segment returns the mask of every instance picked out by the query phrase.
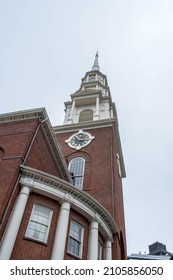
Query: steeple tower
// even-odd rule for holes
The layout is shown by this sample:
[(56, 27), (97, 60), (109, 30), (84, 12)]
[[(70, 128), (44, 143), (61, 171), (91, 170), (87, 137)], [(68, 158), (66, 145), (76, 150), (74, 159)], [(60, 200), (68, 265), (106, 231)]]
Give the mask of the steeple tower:
[[(112, 259), (125, 259), (126, 255), (125, 226), (123, 201), (122, 178), (126, 177), (118, 125), (118, 119), (116, 111), (115, 104), (112, 100), (111, 95), (106, 76), (100, 70), (98, 58), (98, 53), (96, 53), (93, 66), (90, 71), (87, 72), (83, 78), (79, 89), (71, 95), (71, 101), (65, 102), (65, 119), (63, 125), (53, 128), (56, 134), (73, 180), (73, 185), (83, 193), (87, 193), (102, 205), (113, 219), (117, 227), (117, 231), (113, 233), (113, 237), (110, 235), (102, 235), (101, 231), (99, 237), (99, 228), (101, 224), (99, 215), (95, 216), (97, 228), (91, 224), (90, 229), (96, 229), (98, 235), (92, 245), (89, 241), (88, 249), (91, 253), (91, 248), (96, 248), (92, 251), (98, 252), (99, 246), (98, 240), (102, 243), (108, 244), (109, 239), (109, 247), (112, 254)], [(91, 259), (90, 253), (87, 258)]]
[(97, 51), (95, 58), (93, 66), (91, 70), (85, 74), (84, 78), (82, 78), (82, 82), (80, 87), (75, 93), (71, 94), (71, 101), (65, 102), (65, 108), (66, 116), (65, 114), (64, 124), (73, 124), (81, 122), (94, 121), (102, 120), (106, 119), (110, 119), (117, 116), (116, 115), (115, 105), (112, 101), (110, 91), (108, 84), (106, 75), (102, 74), (100, 70), (98, 58), (98, 53)]

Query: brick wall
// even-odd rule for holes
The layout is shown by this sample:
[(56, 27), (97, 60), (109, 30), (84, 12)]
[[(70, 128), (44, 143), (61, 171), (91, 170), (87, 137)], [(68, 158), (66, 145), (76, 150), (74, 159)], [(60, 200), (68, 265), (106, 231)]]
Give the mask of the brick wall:
[[(114, 240), (113, 251), (114, 259), (121, 259), (122, 254), (126, 255), (126, 240), (125, 231), (124, 210), (123, 201), (122, 180), (118, 173), (118, 169), (116, 157), (117, 150), (114, 131), (112, 127), (106, 127), (102, 128), (100, 127), (95, 129), (83, 130), (88, 132), (93, 136), (95, 136), (95, 138), (90, 144), (78, 151), (69, 147), (65, 142), (74, 132), (67, 132), (56, 134), (61, 148), (66, 160), (67, 164), (74, 157), (80, 156), (84, 158), (86, 162), (85, 167), (85, 173), (84, 177), (83, 190), (87, 192), (99, 201), (109, 212), (114, 218), (118, 228), (119, 234), (122, 233), (121, 242), (118, 235), (114, 235)], [(121, 245), (122, 241), (124, 244), (124, 254), (123, 251), (123, 246)]]
[[(51, 152), (48, 142), (39, 123), (39, 119), (35, 119), (31, 120), (25, 120), (18, 122), (13, 122), (0, 125), (0, 145), (1, 151), (0, 168), (1, 169), (0, 176), (0, 240), (1, 240), (9, 218), (11, 211), (13, 208), (16, 198), (19, 193), (20, 189), (18, 182), (20, 177), (20, 164), (24, 163), (28, 166), (48, 173), (59, 177), (59, 168), (56, 163), (54, 157)], [(38, 125), (39, 128), (37, 132)]]
[[(30, 259), (34, 260), (35, 259), (43, 260), (46, 259), (50, 259), (53, 246), (54, 239), (56, 227), (57, 224), (60, 207), (59, 203), (56, 201), (38, 194), (32, 193), (31, 193), (25, 210), (21, 224), (15, 244), (11, 257), (11, 259), (26, 259), (24, 260)], [(49, 232), (47, 244), (45, 245), (36, 241), (28, 240), (25, 236), (26, 231), (32, 210), (34, 203), (36, 203), (49, 207), (53, 210), (53, 214), (51, 222), (50, 230)]]
[[(85, 190), (89, 193), (95, 198), (113, 215), (113, 196), (112, 192), (115, 188), (114, 183), (112, 180), (112, 175), (114, 172), (114, 163), (113, 159), (114, 155), (112, 149), (112, 129), (109, 127), (104, 127), (106, 128), (91, 129), (87, 131), (92, 135), (96, 137), (90, 144), (78, 151), (69, 147), (64, 141), (69, 138), (73, 133), (59, 133), (57, 136), (61, 148), (63, 153), (66, 158), (67, 164), (70, 159), (77, 156), (83, 156), (86, 160), (83, 190)], [(117, 197), (121, 196), (118, 189), (116, 188), (117, 193), (116, 194)], [(118, 176), (116, 173), (114, 176)]]

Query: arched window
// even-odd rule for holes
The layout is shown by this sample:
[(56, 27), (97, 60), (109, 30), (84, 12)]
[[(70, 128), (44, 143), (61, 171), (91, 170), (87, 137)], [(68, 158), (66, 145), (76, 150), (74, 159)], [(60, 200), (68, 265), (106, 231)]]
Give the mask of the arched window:
[(72, 159), (69, 164), (69, 170), (71, 174), (73, 181), (74, 186), (82, 190), (83, 183), (84, 171), (85, 160), (84, 159), (80, 157), (75, 157), (77, 158)]
[(93, 110), (89, 109), (88, 109), (81, 111), (81, 112), (79, 116), (79, 122), (81, 122), (92, 121), (93, 119)]

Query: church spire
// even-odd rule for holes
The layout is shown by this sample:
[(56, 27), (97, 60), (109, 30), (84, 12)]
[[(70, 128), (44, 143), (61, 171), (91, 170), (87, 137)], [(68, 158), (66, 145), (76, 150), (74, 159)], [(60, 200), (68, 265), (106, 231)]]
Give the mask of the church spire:
[(95, 57), (94, 63), (92, 69), (92, 70), (96, 70), (99, 71), (100, 70), (98, 58), (98, 52), (97, 50)]

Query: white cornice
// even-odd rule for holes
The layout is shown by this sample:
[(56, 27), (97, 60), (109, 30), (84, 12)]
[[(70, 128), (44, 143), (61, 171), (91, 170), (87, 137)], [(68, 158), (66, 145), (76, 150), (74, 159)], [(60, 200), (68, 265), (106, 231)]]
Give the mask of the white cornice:
[[(118, 123), (118, 119), (116, 118), (112, 118), (110, 119), (106, 119), (102, 120), (85, 122), (70, 124), (58, 126), (53, 127), (55, 134), (57, 134), (69, 132), (75, 132), (81, 129), (84, 130), (94, 129), (111, 126), (114, 127), (116, 143), (117, 151), (119, 155), (120, 159), (121, 169), (122, 173), (122, 177), (125, 178), (126, 176), (125, 168), (122, 150), (120, 138), (119, 134)], [(115, 107), (114, 105), (114, 110), (116, 110)]]
[(98, 95), (98, 94), (100, 95), (102, 94), (101, 89), (85, 89), (83, 90), (79, 89), (79, 90), (72, 94), (71, 93), (71, 98), (74, 98), (83, 96)]
[(13, 112), (11, 112), (3, 114), (0, 115), (0, 123), (6, 123), (20, 121), (36, 118), (39, 118), (41, 121), (48, 117), (46, 112), (45, 108), (37, 108), (35, 109), (25, 110)]
[(102, 71), (94, 70), (90, 70), (92, 71), (88, 71), (84, 74), (86, 75), (82, 78), (82, 83), (88, 74), (89, 76), (90, 73), (94, 74), (92, 73), (97, 73), (104, 77), (104, 78), (106, 81), (106, 86), (107, 84), (107, 79), (106, 75), (101, 72)]
[(105, 119), (103, 120), (91, 121), (78, 123), (68, 124), (64, 125), (56, 126), (53, 127), (55, 133), (57, 134), (66, 132), (70, 132), (78, 130), (83, 128), (84, 129), (92, 129), (102, 127), (112, 126), (114, 121), (114, 119)]
[(71, 203), (71, 207), (79, 211), (84, 215), (91, 220), (93, 219), (97, 219), (104, 232), (110, 235), (110, 233), (115, 234), (118, 230), (116, 225), (113, 219), (107, 210), (95, 199), (87, 193), (76, 188), (71, 184), (59, 178), (44, 172), (24, 166), (21, 166), (21, 174), (22, 176), (20, 182), (22, 185), (26, 185), (31, 188), (31, 191), (39, 193), (59, 201), (61, 203), (62, 200), (67, 200)]

